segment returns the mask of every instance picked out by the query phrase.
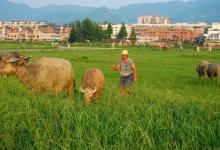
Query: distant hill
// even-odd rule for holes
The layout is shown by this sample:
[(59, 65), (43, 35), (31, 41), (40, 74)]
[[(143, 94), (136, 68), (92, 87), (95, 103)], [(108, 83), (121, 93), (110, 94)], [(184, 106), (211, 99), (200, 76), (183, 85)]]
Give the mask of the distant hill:
[(134, 4), (125, 6), (118, 9), (109, 9), (105, 7), (96, 8), (94, 7), (85, 7), (74, 5), (62, 5), (64, 6), (52, 5), (48, 6), (39, 8), (32, 8), (25, 4), (18, 4), (10, 2), (5, 0), (0, 0), (0, 20), (12, 20), (16, 21), (21, 20), (44, 21), (53, 22), (58, 24), (62, 24), (71, 22), (77, 20), (81, 20), (88, 17), (97, 22), (101, 22), (108, 21), (114, 23), (119, 23), (123, 22), (130, 23), (136, 23), (137, 17), (141, 15), (158, 15), (166, 17), (171, 17), (173, 20), (173, 22), (208, 22), (206, 23), (219, 22), (220, 20), (220, 0), (198, 0), (186, 2), (178, 1), (174, 1), (162, 3), (148, 3)]

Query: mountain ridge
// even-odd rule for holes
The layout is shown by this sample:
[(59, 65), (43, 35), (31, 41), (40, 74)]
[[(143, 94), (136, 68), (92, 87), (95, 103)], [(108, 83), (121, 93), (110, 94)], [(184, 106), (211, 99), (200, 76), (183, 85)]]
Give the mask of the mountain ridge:
[(216, 22), (220, 21), (220, 12), (219, 14), (220, 6), (220, 0), (199, 0), (184, 2), (180, 1), (176, 1), (153, 3), (142, 3), (132, 4), (121, 7), (117, 9), (111, 9), (104, 7), (87, 7), (75, 5), (52, 5), (46, 6), (39, 8), (33, 8), (23, 3), (18, 4), (4, 0), (0, 0), (0, 20), (11, 21), (18, 21), (22, 20), (24, 21), (28, 20), (35, 21), (43, 21), (52, 22), (58, 24), (63, 24), (71, 22), (77, 20), (81, 20), (87, 18), (89, 18), (96, 22), (102, 22), (106, 21), (114, 23), (119, 23), (123, 22), (130, 23), (136, 23), (137, 17), (144, 15), (159, 15), (163, 17), (169, 17), (173, 19), (173, 22), (205, 22), (209, 23)]

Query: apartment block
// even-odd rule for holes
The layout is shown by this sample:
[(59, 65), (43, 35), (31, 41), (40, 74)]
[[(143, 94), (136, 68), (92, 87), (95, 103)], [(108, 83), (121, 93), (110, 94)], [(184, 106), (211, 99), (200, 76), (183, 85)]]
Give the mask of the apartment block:
[(171, 18), (156, 16), (139, 16), (137, 19), (137, 24), (167, 24), (171, 23), (172, 19)]
[(30, 41), (28, 40), (39, 41), (63, 41), (68, 40), (71, 29), (72, 28), (66, 27), (62, 27), (63, 26), (59, 27), (20, 27), (0, 27), (0, 40), (12, 40), (16, 41), (23, 40)]
[[(132, 28), (133, 26), (136, 32), (137, 39), (139, 43), (143, 43), (155, 41), (160, 41), (165, 40), (169, 41), (171, 40), (192, 41), (200, 34), (204, 34), (204, 30), (207, 26), (207, 24), (205, 23), (198, 23), (194, 24), (184, 23), (178, 23), (174, 24), (126, 24), (126, 29), (128, 33), (128, 37), (125, 38), (128, 39), (129, 39)], [(113, 26), (112, 24), (113, 31), (112, 38), (115, 39), (120, 30), (121, 26), (121, 24), (114, 24)], [(108, 25), (101, 25), (104, 30), (106, 30)]]
[(209, 28), (208, 29), (207, 34), (205, 34), (206, 40), (209, 41), (216, 42), (220, 42), (220, 23), (213, 23), (211, 27)]
[(0, 21), (0, 27), (16, 27), (14, 28), (19, 27), (35, 27), (46, 26), (49, 24), (46, 22), (40, 22), (26, 21)]
[(204, 32), (200, 30), (195, 30), (177, 29), (140, 29), (136, 28), (136, 32), (138, 40), (141, 39), (143, 42), (143, 38), (147, 39), (148, 42), (153, 41), (175, 41), (193, 41), (199, 34), (203, 34)]

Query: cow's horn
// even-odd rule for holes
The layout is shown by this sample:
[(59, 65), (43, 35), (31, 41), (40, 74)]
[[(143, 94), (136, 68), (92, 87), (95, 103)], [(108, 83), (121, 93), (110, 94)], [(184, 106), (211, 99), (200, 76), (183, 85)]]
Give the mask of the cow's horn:
[(12, 58), (7, 61), (10, 63), (14, 63), (22, 59), (14, 58)]
[(80, 90), (83, 94), (85, 91), (82, 87), (83, 86), (80, 86)]
[(93, 93), (95, 93), (97, 91), (97, 87), (95, 87), (92, 92)]

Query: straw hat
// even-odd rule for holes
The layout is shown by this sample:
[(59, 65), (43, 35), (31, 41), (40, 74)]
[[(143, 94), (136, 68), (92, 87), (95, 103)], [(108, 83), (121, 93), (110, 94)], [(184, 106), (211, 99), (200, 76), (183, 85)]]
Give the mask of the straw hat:
[(128, 51), (126, 50), (122, 50), (122, 55), (128, 55)]

